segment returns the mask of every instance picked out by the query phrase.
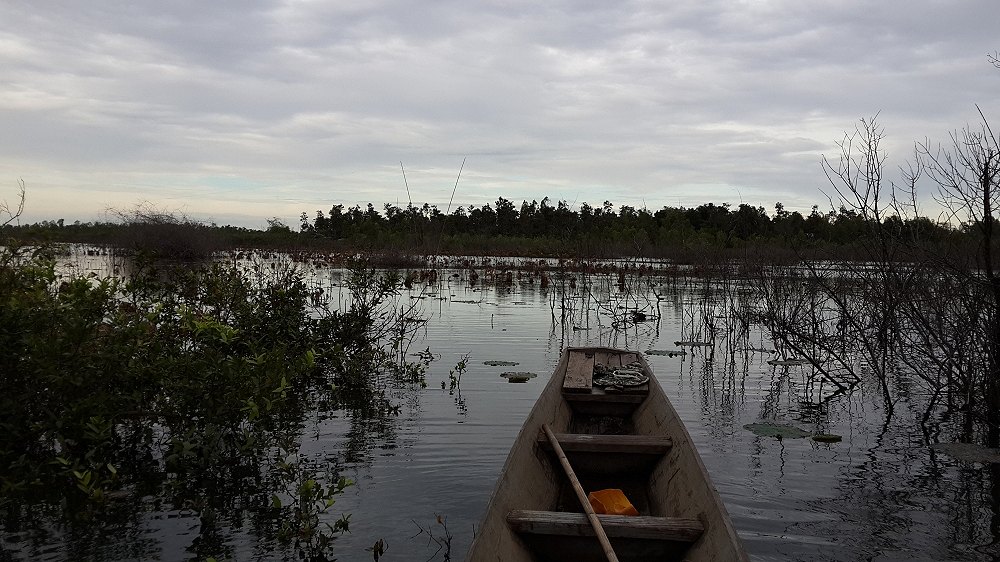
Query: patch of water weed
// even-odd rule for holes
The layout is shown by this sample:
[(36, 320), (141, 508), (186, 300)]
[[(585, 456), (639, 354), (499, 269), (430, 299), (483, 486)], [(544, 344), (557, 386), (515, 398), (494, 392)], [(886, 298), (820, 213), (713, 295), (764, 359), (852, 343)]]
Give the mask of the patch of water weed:
[(779, 439), (788, 438), (801, 438), (810, 437), (810, 433), (792, 425), (763, 422), (743, 425), (744, 429), (748, 430), (761, 437), (774, 437)]
[(490, 360), (482, 362), (484, 365), (491, 366), (515, 366), (519, 364), (519, 363), (515, 361), (495, 360)]
[(976, 444), (955, 442), (953, 443), (936, 443), (931, 445), (931, 449), (944, 453), (952, 457), (962, 461), (986, 464), (1000, 464), (1000, 449), (984, 447)]
[(429, 346), (423, 350), (414, 353), (410, 353), (410, 356), (418, 357), (422, 361), (429, 363), (437, 358), (433, 352), (431, 352)]
[(676, 357), (681, 357), (687, 355), (687, 352), (683, 350), (648, 350), (644, 353), (647, 355), (659, 356)]
[(527, 382), (531, 379), (537, 377), (537, 374), (530, 372), (504, 372), (500, 376), (507, 379), (509, 383), (523, 383)]
[(789, 358), (787, 359), (774, 359), (766, 361), (768, 364), (774, 366), (799, 366), (804, 365), (809, 363), (809, 361), (805, 359), (797, 358)]

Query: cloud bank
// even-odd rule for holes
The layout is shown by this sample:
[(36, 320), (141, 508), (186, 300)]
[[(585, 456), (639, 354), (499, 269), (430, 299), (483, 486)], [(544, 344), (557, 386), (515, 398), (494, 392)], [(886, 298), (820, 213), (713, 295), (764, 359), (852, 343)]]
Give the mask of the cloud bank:
[(142, 201), (217, 221), (258, 226), (270, 215), (288, 219), (336, 204), (407, 202), (399, 162), (404, 163), (413, 200), (447, 206), (462, 159), (468, 158), (453, 204), (481, 204), (503, 196), (513, 200), (551, 198), (641, 206), (694, 205), (709, 201), (798, 208), (825, 202), (820, 156), (837, 154), (835, 142), (861, 118), (877, 113), (888, 135), (885, 146), (892, 158), (905, 159), (915, 139), (939, 138), (977, 118), (976, 102), (987, 115), (1000, 116), (1000, 74), (985, 58), (1000, 48), (996, 35), (1000, 6), (993, 0), (964, 1), (805, 2), (789, 0), (633, 2), (323, 2), (310, 0), (189, 2), (47, 2), (43, 0), (0, 5), (0, 69), (0, 199), (12, 197), (17, 177), (28, 185), (27, 221), (56, 218), (91, 220), (110, 207), (128, 207)]

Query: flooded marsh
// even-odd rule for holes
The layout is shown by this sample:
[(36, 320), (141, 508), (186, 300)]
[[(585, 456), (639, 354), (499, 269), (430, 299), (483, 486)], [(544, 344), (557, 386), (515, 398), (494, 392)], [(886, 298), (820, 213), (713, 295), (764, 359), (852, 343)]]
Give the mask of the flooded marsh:
[[(61, 506), (44, 501), (17, 508), (34, 516), (17, 519), (13, 506), (1, 523), (0, 559), (207, 559), (265, 560), (298, 557), (297, 542), (281, 539), (282, 525), (291, 512), (249, 507), (301, 495), (300, 483), (313, 479), (323, 487), (349, 478), (330, 509), (317, 513), (317, 522), (333, 524), (349, 513), (349, 532), (337, 533), (330, 551), (338, 560), (371, 560), (378, 549), (382, 560), (462, 560), (514, 438), (565, 346), (605, 345), (642, 351), (687, 426), (753, 560), (1000, 560), (1000, 466), (988, 458), (957, 454), (937, 444), (959, 441), (967, 424), (959, 405), (951, 409), (947, 395), (899, 362), (873, 366), (847, 327), (829, 312), (839, 306), (793, 271), (758, 278), (702, 271), (698, 274), (653, 263), (640, 270), (561, 270), (555, 262), (537, 270), (475, 267), (398, 271), (398, 293), (374, 315), (394, 320), (373, 328), (393, 356), (410, 364), (407, 377), (371, 371), (371, 395), (357, 403), (340, 396), (312, 397), (279, 424), (286, 461), (234, 466), (218, 474), (219, 481), (198, 477), (201, 491), (179, 490), (185, 479), (170, 476), (165, 459), (150, 458), (159, 477), (127, 487), (82, 517), (66, 517)], [(324, 307), (343, 311), (365, 302), (349, 270), (299, 262), (308, 293)], [(106, 266), (71, 256), (62, 260), (81, 272)], [(252, 481), (262, 483), (249, 494), (232, 486)], [(263, 263), (280, 267), (288, 258), (271, 255)], [(798, 326), (810, 314), (812, 324)]]

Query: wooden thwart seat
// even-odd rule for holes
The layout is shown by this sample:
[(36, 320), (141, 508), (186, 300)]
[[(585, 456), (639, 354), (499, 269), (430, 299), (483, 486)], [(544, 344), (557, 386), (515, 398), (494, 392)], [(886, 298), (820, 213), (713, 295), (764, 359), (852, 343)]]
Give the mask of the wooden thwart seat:
[[(693, 543), (704, 533), (704, 526), (699, 520), (682, 518), (645, 516), (598, 515), (599, 520), (609, 538), (645, 539)], [(583, 513), (548, 511), (514, 510), (507, 515), (507, 523), (515, 531), (519, 533), (541, 535), (583, 536), (594, 536), (594, 531)]]
[[(562, 448), (567, 452), (605, 453), (612, 454), (636, 454), (659, 455), (666, 454), (673, 447), (670, 437), (660, 436), (632, 435), (602, 435), (560, 433), (555, 435)], [(538, 440), (539, 444), (548, 449), (552, 448), (544, 434), (540, 434)]]
[(564, 389), (563, 397), (574, 406), (580, 403), (595, 403), (628, 404), (637, 405), (642, 403), (645, 399), (648, 392), (648, 385), (641, 385), (641, 386), (630, 388), (622, 392), (607, 392), (603, 389), (597, 388), (592, 389), (589, 393), (576, 393)]
[(635, 393), (607, 393), (602, 389), (595, 387), (589, 393), (571, 392), (564, 389), (562, 395), (565, 400), (576, 414), (597, 416), (611, 416), (624, 418), (630, 416), (635, 409), (645, 401), (648, 390), (648, 385), (642, 385), (646, 388), (637, 388)]
[[(643, 478), (672, 447), (671, 438), (663, 436), (559, 433), (556, 437), (565, 453), (572, 461), (575, 468), (581, 473), (589, 477), (602, 476), (598, 481), (588, 480), (590, 484), (602, 487), (623, 487), (629, 478)], [(544, 435), (540, 435), (538, 444), (542, 449), (552, 451), (553, 448)]]

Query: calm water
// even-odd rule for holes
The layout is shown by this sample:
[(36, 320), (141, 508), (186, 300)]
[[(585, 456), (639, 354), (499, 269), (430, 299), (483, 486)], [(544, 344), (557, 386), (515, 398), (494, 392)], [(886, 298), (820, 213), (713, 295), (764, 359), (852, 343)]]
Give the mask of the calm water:
[[(351, 532), (338, 539), (336, 552), (340, 560), (372, 560), (368, 547), (381, 538), (388, 547), (383, 560), (445, 560), (443, 517), (449, 534), (452, 560), (463, 559), (515, 435), (566, 346), (608, 345), (642, 351), (679, 349), (674, 341), (704, 339), (698, 328), (715, 315), (718, 329), (713, 347), (684, 347), (686, 356), (647, 355), (648, 362), (689, 429), (752, 559), (762, 560), (1000, 560), (995, 531), (997, 527), (997, 466), (966, 463), (931, 451), (919, 426), (923, 400), (918, 391), (903, 392), (888, 423), (874, 381), (839, 395), (812, 379), (810, 366), (769, 366), (771, 342), (766, 334), (751, 330), (748, 338), (730, 342), (720, 312), (697, 297), (696, 284), (678, 286), (666, 293), (641, 295), (639, 305), (653, 305), (651, 321), (614, 325), (609, 304), (625, 302), (611, 282), (594, 280), (590, 297), (569, 299), (570, 315), (563, 321), (558, 291), (516, 281), (512, 289), (472, 289), (464, 275), (429, 287), (416, 287), (403, 295), (427, 321), (416, 334), (411, 352), (429, 349), (434, 356), (427, 374), (428, 388), (391, 390), (401, 412), (390, 424), (375, 426), (350, 416), (318, 416), (303, 430), (302, 452), (312, 458), (335, 460), (356, 483), (336, 503), (332, 514), (351, 513)], [(185, 559), (203, 524), (195, 511), (153, 511), (127, 534), (105, 537), (89, 554), (108, 559)], [(75, 559), (60, 540), (28, 547), (28, 533), (4, 533), (0, 558)], [(842, 443), (822, 444), (806, 439), (758, 437), (743, 425), (765, 420), (791, 424), (808, 431), (843, 435)], [(239, 559), (270, 559), (269, 545), (254, 538), (249, 526), (232, 525), (224, 530)], [(440, 388), (451, 370), (465, 354), (470, 358), (457, 393)], [(511, 384), (499, 375), (510, 370), (537, 372), (538, 377), (523, 384)], [(318, 281), (339, 288), (342, 271), (318, 271)], [(484, 365), (489, 360), (518, 361), (514, 367)], [(438, 541), (419, 531), (428, 529)]]
[[(881, 401), (863, 387), (848, 395), (829, 397), (830, 391), (810, 381), (808, 366), (777, 367), (767, 364), (770, 353), (728, 348), (725, 337), (717, 337), (715, 348), (688, 348), (686, 357), (646, 356), (688, 428), (751, 556), (758, 560), (990, 560), (998, 557), (990, 527), (989, 471), (981, 465), (961, 463), (930, 451), (915, 428), (921, 411), (897, 403), (893, 420), (887, 427)], [(393, 438), (376, 444), (355, 472), (359, 484), (342, 508), (353, 513), (357, 530), (341, 542), (344, 559), (365, 559), (364, 548), (379, 538), (386, 539), (393, 560), (427, 560), (438, 547), (423, 536), (411, 538), (421, 527), (434, 527), (436, 514), (446, 515), (456, 559), (464, 555), (512, 441), (565, 346), (612, 345), (643, 351), (677, 349), (674, 341), (690, 339), (689, 325), (700, 303), (685, 292), (658, 303), (660, 319), (616, 331), (597, 314), (589, 313), (590, 330), (576, 330), (553, 319), (547, 292), (527, 286), (508, 294), (451, 287), (448, 300), (425, 305), (430, 319), (418, 345), (441, 354), (428, 379), (432, 386), (467, 352), (471, 357), (469, 370), (463, 378), (461, 398), (431, 387), (409, 404)], [(808, 439), (778, 439), (756, 436), (742, 426), (764, 420), (793, 424), (808, 431), (843, 435), (841, 443), (821, 444)], [(329, 424), (309, 446), (318, 450), (336, 443), (344, 425)], [(509, 369), (532, 371), (541, 375), (527, 384), (509, 384), (498, 374)], [(521, 361), (517, 367), (489, 367), (482, 362), (493, 359)], [(766, 335), (751, 335), (751, 348), (771, 348)], [(482, 300), (481, 304), (460, 304), (453, 300)]]

